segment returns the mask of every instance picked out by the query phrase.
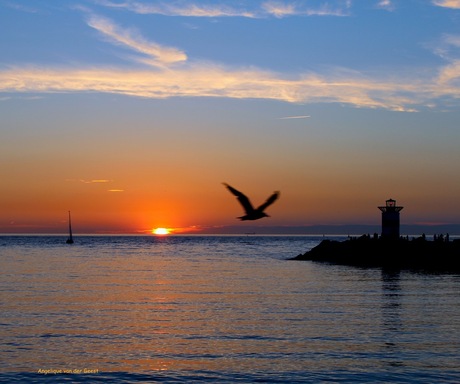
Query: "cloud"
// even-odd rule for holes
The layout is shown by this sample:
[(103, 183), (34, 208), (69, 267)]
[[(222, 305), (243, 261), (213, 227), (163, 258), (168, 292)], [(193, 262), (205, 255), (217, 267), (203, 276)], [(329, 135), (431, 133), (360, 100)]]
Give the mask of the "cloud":
[(243, 9), (235, 9), (227, 5), (215, 4), (196, 4), (188, 2), (184, 3), (172, 2), (152, 2), (148, 4), (145, 4), (139, 1), (133, 1), (129, 0), (121, 3), (115, 3), (109, 0), (99, 0), (98, 4), (108, 7), (117, 8), (122, 8), (140, 14), (157, 14), (167, 16), (198, 17), (247, 17), (251, 18), (256, 16), (254, 14)]
[(433, 53), (439, 56), (447, 61), (453, 62), (459, 57), (460, 39), (460, 35), (444, 34), (441, 38), (434, 41), (430, 43), (425, 44), (426, 47), (432, 50)]
[(208, 4), (185, 2), (172, 1), (166, 2), (153, 2), (146, 4), (139, 1), (133, 1), (129, 0), (119, 3), (108, 0), (99, 0), (98, 4), (108, 7), (125, 9), (140, 14), (156, 14), (168, 16), (195, 17), (238, 17), (255, 18), (276, 17), (278, 18), (292, 16), (345, 16), (345, 11), (351, 4), (351, 0), (336, 0), (337, 5), (333, 7), (328, 4), (331, 2), (325, 2), (320, 6), (316, 8), (309, 7), (306, 1), (289, 2), (285, 1), (270, 1), (259, 3), (255, 1), (247, 3), (252, 5), (254, 9), (249, 9), (237, 7), (233, 7), (227, 4)]
[(395, 5), (394, 5), (392, 0), (379, 0), (377, 7), (388, 11), (392, 11), (395, 9)]
[(0, 102), (8, 101), (13, 100), (27, 100), (25, 101), (32, 100), (39, 100), (43, 98), (42, 96), (20, 96), (22, 97), (14, 96), (4, 96), (0, 97)]
[(310, 118), (310, 116), (308, 115), (302, 115), (298, 116), (293, 116), (281, 117), (278, 119), (301, 119)]
[(337, 70), (328, 76), (311, 73), (300, 75), (294, 78), (287, 78), (279, 74), (257, 69), (230, 69), (214, 65), (204, 64), (188, 65), (181, 69), (158, 70), (127, 70), (104, 68), (90, 69), (14, 68), (0, 72), (0, 92), (33, 92), (37, 93), (78, 92), (98, 92), (158, 99), (174, 97), (217, 97), (243, 99), (269, 99), (293, 103), (330, 102), (350, 104), (357, 107), (380, 108), (412, 112), (417, 104), (430, 105), (436, 97), (460, 98), (460, 88), (455, 85), (460, 71), (460, 62), (455, 62), (441, 69), (433, 79), (402, 76), (401, 78), (386, 79), (370, 78), (354, 72)]
[(279, 18), (287, 16), (291, 16), (296, 14), (298, 12), (296, 9), (294, 4), (289, 4), (277, 2), (267, 2), (263, 4), (262, 3), (262, 7), (267, 13)]
[[(90, 179), (92, 180), (81, 179), (77, 180), (73, 179), (66, 179), (66, 181), (73, 182), (79, 182), (85, 184), (101, 184), (112, 183), (113, 181), (114, 180), (104, 179)], [(124, 192), (124, 190), (123, 189), (119, 189), (111, 188), (113, 189), (108, 189), (107, 192)]]
[(79, 181), (86, 184), (99, 183), (108, 183), (112, 181), (110, 180), (104, 179), (100, 179), (86, 180), (80, 179)]
[[(165, 47), (147, 40), (135, 31), (121, 28), (107, 19), (91, 15), (88, 20), (89, 25), (117, 44), (121, 44), (145, 56), (135, 60), (150, 64), (149, 68), (122, 69), (99, 67), (94, 68), (38, 67), (12, 67), (8, 69), (0, 70), (0, 92), (34, 93), (38, 94), (51, 93), (96, 92), (157, 99), (176, 97), (214, 97), (244, 99), (269, 99), (292, 103), (345, 103), (356, 107), (379, 108), (400, 111), (414, 111), (419, 107), (435, 105), (437, 98), (460, 99), (460, 61), (449, 60), (449, 64), (441, 68), (430, 76), (425, 74), (417, 75), (417, 71), (412, 70), (410, 75), (402, 75), (392, 77), (376, 76), (339, 68), (335, 68), (324, 74), (311, 72), (290, 76), (257, 68), (234, 68), (203, 62), (189, 62), (183, 52), (175, 48)], [(460, 39), (455, 36), (445, 36), (443, 42), (446, 49), (460, 46)]]
[(3, 5), (9, 8), (19, 11), (29, 13), (39, 13), (39, 11), (35, 8), (21, 4), (20, 4), (13, 2), (5, 2)]
[(348, 2), (345, 3), (345, 7), (341, 6), (331, 7), (327, 2), (318, 8), (314, 8), (303, 6), (303, 7), (296, 3), (291, 3), (275, 1), (271, 1), (262, 4), (262, 9), (269, 15), (279, 18), (291, 16), (344, 16), (348, 14), (344, 11), (348, 8)]
[(460, 0), (433, 0), (433, 4), (442, 7), (457, 9), (460, 9)]
[(456, 91), (458, 97), (459, 97), (458, 93), (460, 88), (460, 60), (456, 60), (449, 65), (444, 67), (439, 71), (438, 82), (440, 84), (442, 84), (452, 89), (451, 93), (452, 92)]
[(447, 45), (452, 46), (458, 48), (460, 48), (460, 37), (459, 35), (455, 35), (447, 34), (443, 36), (443, 42)]
[(117, 44), (123, 45), (148, 57), (140, 60), (143, 62), (156, 66), (161, 66), (168, 65), (179, 62), (186, 61), (187, 57), (185, 53), (175, 48), (161, 46), (160, 44), (148, 41), (135, 31), (121, 28), (108, 19), (99, 16), (91, 15), (88, 20), (88, 25), (101, 33), (113, 42)]

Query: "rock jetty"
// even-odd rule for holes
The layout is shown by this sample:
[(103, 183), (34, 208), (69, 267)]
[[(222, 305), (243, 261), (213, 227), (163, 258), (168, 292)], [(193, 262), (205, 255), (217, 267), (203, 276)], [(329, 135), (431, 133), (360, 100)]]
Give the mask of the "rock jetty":
[(397, 269), (404, 269), (424, 271), (460, 273), (460, 238), (450, 241), (448, 237), (440, 235), (432, 241), (428, 240), (423, 236), (411, 239), (401, 237), (394, 239), (389, 239), (384, 237), (364, 235), (360, 237), (352, 238), (343, 241), (325, 240), (310, 250), (290, 260), (306, 260), (361, 267), (375, 267)]

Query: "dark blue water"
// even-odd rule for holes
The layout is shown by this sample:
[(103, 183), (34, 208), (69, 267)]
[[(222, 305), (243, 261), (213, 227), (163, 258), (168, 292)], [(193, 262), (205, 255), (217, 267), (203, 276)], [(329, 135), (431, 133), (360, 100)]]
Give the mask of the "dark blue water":
[(98, 236), (77, 237), (74, 245), (66, 245), (64, 236), (0, 236), (0, 382), (109, 382), (118, 383), (147, 382), (188, 383), (192, 382), (337, 383), (460, 383), (460, 276), (453, 274), (427, 274), (346, 267), (287, 259), (304, 252), (320, 242), (321, 237), (295, 236), (208, 236), (130, 237)]

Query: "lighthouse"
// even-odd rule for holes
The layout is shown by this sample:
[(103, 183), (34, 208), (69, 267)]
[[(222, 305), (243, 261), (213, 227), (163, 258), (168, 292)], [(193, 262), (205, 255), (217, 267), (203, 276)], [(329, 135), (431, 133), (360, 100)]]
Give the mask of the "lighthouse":
[(391, 199), (386, 200), (386, 205), (377, 207), (382, 211), (382, 232), (381, 234), (382, 238), (393, 239), (398, 239), (400, 234), (400, 211), (404, 208), (401, 206), (396, 206), (396, 201), (390, 198)]

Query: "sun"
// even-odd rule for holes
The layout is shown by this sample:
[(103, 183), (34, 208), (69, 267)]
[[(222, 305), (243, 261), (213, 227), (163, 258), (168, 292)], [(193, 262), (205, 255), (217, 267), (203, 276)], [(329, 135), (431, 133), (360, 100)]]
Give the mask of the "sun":
[(170, 233), (169, 229), (159, 227), (161, 228), (156, 228), (152, 230), (152, 233), (156, 235), (166, 235), (170, 234)]

